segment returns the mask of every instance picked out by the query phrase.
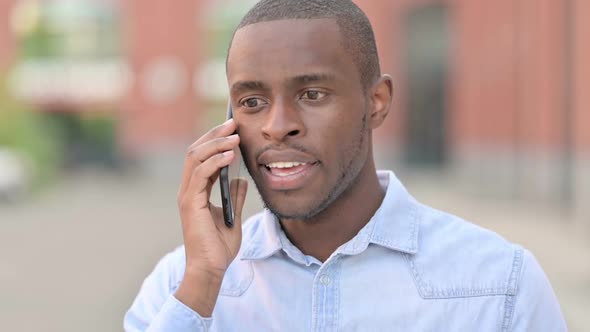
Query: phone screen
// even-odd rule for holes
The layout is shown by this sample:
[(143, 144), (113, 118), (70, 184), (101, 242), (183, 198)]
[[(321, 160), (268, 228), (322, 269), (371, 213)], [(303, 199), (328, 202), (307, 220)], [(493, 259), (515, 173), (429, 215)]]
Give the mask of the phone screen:
[[(223, 167), (220, 171), (220, 187), (222, 207), (225, 224), (229, 227), (233, 227), (235, 218), (235, 204), (239, 187), (240, 181), (239, 181), (241, 169), (241, 157), (240, 150), (237, 146), (234, 150), (235, 158), (229, 166)], [(227, 119), (233, 118), (233, 114), (231, 102), (228, 102)]]

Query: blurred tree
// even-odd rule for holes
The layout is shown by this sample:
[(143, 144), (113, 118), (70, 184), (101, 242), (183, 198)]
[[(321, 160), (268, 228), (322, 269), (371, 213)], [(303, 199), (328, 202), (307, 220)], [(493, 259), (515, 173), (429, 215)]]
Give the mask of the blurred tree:
[(58, 55), (59, 50), (58, 45), (55, 41), (57, 37), (51, 30), (45, 20), (41, 20), (30, 32), (30, 34), (23, 38), (21, 44), (21, 55), (25, 58), (35, 58), (39, 59), (48, 58), (53, 58)]
[(31, 165), (33, 184), (36, 186), (46, 183), (55, 175), (62, 155), (62, 145), (58, 130), (49, 123), (44, 120), (44, 114), (38, 113), (33, 111), (28, 107), (14, 98), (9, 92), (6, 86), (6, 75), (0, 74), (0, 148), (12, 150), (23, 156)]

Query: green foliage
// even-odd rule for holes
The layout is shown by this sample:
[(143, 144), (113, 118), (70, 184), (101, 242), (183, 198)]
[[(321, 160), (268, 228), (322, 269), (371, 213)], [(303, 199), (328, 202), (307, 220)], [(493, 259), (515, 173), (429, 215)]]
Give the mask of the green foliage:
[(34, 173), (34, 184), (39, 185), (45, 183), (55, 175), (61, 158), (62, 152), (61, 140), (55, 127), (53, 127), (44, 119), (46, 115), (35, 112), (9, 94), (6, 87), (6, 81), (0, 75), (0, 148), (7, 148), (15, 151), (23, 155), (31, 162)]
[(102, 116), (88, 117), (82, 120), (81, 123), (82, 130), (89, 141), (92, 142), (101, 149), (110, 150), (114, 149), (115, 144), (115, 126), (113, 116)]
[(77, 115), (75, 122), (77, 130), (68, 132), (73, 133), (77, 132), (76, 136), (70, 137), (70, 141), (76, 141), (84, 152), (78, 154), (76, 161), (80, 163), (87, 163), (105, 166), (116, 167), (119, 161), (116, 140), (116, 128), (115, 119), (112, 112), (94, 112), (90, 111), (86, 114)]
[(204, 18), (205, 22), (205, 26), (208, 33), (208, 55), (213, 58), (225, 58), (232, 35), (234, 30), (239, 23), (241, 19), (245, 14), (258, 0), (231, 0), (228, 2), (222, 2), (213, 6), (210, 13)]
[(47, 24), (42, 20), (28, 36), (21, 41), (20, 49), (24, 58), (52, 58), (59, 55), (59, 48), (57, 42), (57, 37), (55, 33), (51, 31)]

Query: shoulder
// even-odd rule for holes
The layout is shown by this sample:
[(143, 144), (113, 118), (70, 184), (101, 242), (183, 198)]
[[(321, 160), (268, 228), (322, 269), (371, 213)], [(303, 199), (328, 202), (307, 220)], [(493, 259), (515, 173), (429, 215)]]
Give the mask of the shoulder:
[(489, 295), (502, 295), (515, 294), (516, 288), (523, 264), (524, 249), (520, 246), (511, 243), (496, 233), (473, 224), (456, 216), (416, 203), (420, 212), (419, 241), (419, 250), (415, 255), (409, 256), (408, 260), (421, 294), (427, 298), (476, 296)]
[[(184, 275), (186, 255), (184, 245), (181, 245), (166, 254), (159, 260), (151, 274), (145, 280), (144, 284), (158, 284), (162, 292), (171, 293), (178, 287)], [(243, 226), (243, 237), (240, 251), (243, 251), (255, 236), (257, 233), (262, 231), (262, 220), (263, 213), (259, 213), (247, 219)], [(239, 260), (239, 253), (236, 259)]]
[[(184, 245), (180, 245), (173, 250), (164, 255), (158, 262), (152, 272), (145, 281), (159, 284), (163, 292), (165, 288), (168, 293), (173, 292), (179, 285), (184, 275), (186, 255)], [(242, 226), (243, 233), (242, 243), (240, 251), (243, 251), (251, 241), (255, 237), (257, 233), (262, 231), (262, 221), (263, 213), (261, 212), (247, 219)], [(236, 259), (239, 260), (239, 253)], [(235, 261), (231, 265), (236, 265)]]
[(151, 283), (159, 285), (161, 293), (170, 293), (177, 289), (184, 275), (185, 265), (185, 250), (184, 245), (180, 245), (170, 252), (169, 252), (162, 257), (156, 265), (152, 273), (148, 277), (144, 283)]
[(150, 323), (168, 300), (171, 294), (177, 289), (184, 274), (184, 246), (179, 246), (174, 250), (162, 257), (156, 265), (154, 269), (143, 282), (139, 292), (134, 300), (132, 305), (125, 315), (124, 321), (125, 329), (129, 330), (141, 327), (146, 330)]
[(513, 330), (518, 331), (539, 331), (543, 330), (552, 331), (567, 331), (567, 327), (558, 300), (548, 279), (541, 267), (533, 255), (525, 249), (522, 270), (519, 278), (516, 295), (508, 299), (506, 307), (504, 326), (509, 327)]

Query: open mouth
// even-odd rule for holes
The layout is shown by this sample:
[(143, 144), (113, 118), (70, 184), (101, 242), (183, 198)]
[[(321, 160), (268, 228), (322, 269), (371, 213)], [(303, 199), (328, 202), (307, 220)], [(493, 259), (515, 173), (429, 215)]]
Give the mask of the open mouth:
[(309, 178), (311, 177), (319, 162), (305, 162), (290, 161), (286, 162), (273, 162), (262, 165), (263, 173), (271, 189), (282, 190), (291, 190), (303, 187)]
[(272, 175), (280, 177), (285, 177), (299, 173), (305, 170), (309, 166), (313, 165), (318, 163), (292, 162), (274, 162), (264, 165), (266, 168)]

